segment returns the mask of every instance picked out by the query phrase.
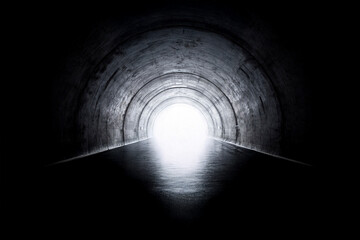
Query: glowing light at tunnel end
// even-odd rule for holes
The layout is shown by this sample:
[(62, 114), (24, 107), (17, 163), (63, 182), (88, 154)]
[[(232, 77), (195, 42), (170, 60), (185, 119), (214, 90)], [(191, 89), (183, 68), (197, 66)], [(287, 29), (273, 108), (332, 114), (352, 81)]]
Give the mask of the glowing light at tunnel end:
[(167, 107), (160, 112), (156, 118), (154, 124), (152, 133), (153, 138), (157, 141), (162, 143), (175, 142), (178, 144), (195, 143), (199, 141), (203, 141), (207, 138), (208, 132), (208, 126), (205, 119), (200, 111), (194, 107), (187, 104), (174, 104)]
[(158, 151), (160, 155), (160, 165), (167, 177), (172, 179), (178, 177), (182, 178), (186, 177), (193, 176), (195, 172), (200, 171), (203, 167), (203, 155), (207, 140), (208, 132), (208, 125), (202, 113), (196, 108), (186, 104), (174, 104), (167, 107), (159, 113), (155, 120), (153, 128), (153, 137), (157, 146)]

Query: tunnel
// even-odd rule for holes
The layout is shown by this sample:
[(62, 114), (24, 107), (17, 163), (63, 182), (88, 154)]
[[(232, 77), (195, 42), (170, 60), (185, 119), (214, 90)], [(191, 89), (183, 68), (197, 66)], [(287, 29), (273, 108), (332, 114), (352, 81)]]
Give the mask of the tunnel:
[[(65, 234), (74, 230), (90, 233), (96, 229), (119, 234), (130, 232), (134, 234), (141, 229), (156, 236), (160, 227), (175, 232), (205, 234), (224, 232), (234, 234), (262, 232), (279, 233), (296, 232), (305, 236), (311, 231), (319, 231), (318, 220), (323, 219), (317, 169), (320, 163), (318, 138), (321, 134), (317, 114), (322, 111), (316, 95), (320, 87), (318, 66), (314, 42), (309, 35), (316, 36), (317, 28), (313, 25), (314, 13), (304, 6), (285, 6), (285, 11), (270, 3), (222, 1), (156, 1), (151, 3), (137, 2), (113, 6), (94, 6), (89, 9), (81, 8), (63, 7), (58, 11), (41, 12), (41, 21), (30, 24), (28, 36), (35, 38), (24, 47), (35, 51), (23, 59), (32, 71), (26, 71), (25, 79), (36, 91), (22, 89), (36, 99), (31, 105), (31, 114), (23, 114), (18, 125), (31, 130), (40, 140), (29, 144), (29, 152), (35, 152), (37, 160), (22, 160), (25, 166), (38, 166), (31, 172), (24, 168), (16, 180), (25, 193), (20, 193), (12, 187), (7, 191), (13, 195), (12, 221), (17, 227), (16, 216), (26, 215), (24, 225), (35, 231)], [(208, 141), (204, 156), (190, 172), (182, 172), (186, 167), (162, 161), (163, 156), (155, 150), (154, 135), (159, 117), (168, 110), (180, 105), (188, 107), (199, 113), (205, 123)], [(32, 222), (32, 215), (40, 215), (40, 220)], [(27, 204), (21, 203), (26, 196), (31, 196)], [(195, 166), (193, 161), (180, 159), (190, 165)], [(194, 159), (198, 157), (187, 154), (185, 158)], [(39, 119), (34, 117), (34, 111), (38, 111)]]
[(130, 17), (125, 21), (111, 19), (104, 23), (99, 23), (99, 29), (92, 29), (91, 35), (83, 45), (79, 56), (73, 56), (64, 76), (60, 76), (54, 84), (55, 114), (57, 143), (63, 159), (95, 153), (145, 139), (149, 137), (149, 122), (157, 111), (165, 104), (185, 102), (200, 109), (207, 115), (212, 137), (257, 151), (304, 161), (297, 146), (304, 137), (303, 125), (307, 122), (306, 90), (297, 69), (286, 60), (287, 53), (269, 39), (264, 32), (247, 25), (257, 25), (261, 30), (261, 24), (250, 18), (248, 23), (237, 24), (243, 19), (231, 19), (227, 17), (229, 13), (212, 12), (204, 10), (193, 10), (173, 8), (165, 13), (160, 11), (148, 13), (140, 17)]

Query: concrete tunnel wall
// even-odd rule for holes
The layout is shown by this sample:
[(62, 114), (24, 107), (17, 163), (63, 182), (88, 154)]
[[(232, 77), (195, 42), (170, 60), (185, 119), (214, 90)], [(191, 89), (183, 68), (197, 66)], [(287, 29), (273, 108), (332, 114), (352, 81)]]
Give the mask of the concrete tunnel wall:
[(228, 9), (201, 8), (174, 8), (170, 7), (126, 17), (109, 17), (98, 22), (91, 30), (79, 48), (72, 52), (62, 73), (53, 83), (53, 96), (54, 102), (53, 123), (59, 160), (103, 151), (147, 138), (155, 117), (162, 108), (174, 103), (188, 103), (198, 108), (204, 115), (214, 137), (251, 149), (268, 153), (297, 159), (301, 157), (301, 143), (304, 139), (305, 126), (307, 119), (306, 97), (301, 71), (293, 62), (290, 55), (277, 42), (273, 34), (260, 19), (250, 15), (240, 16)]

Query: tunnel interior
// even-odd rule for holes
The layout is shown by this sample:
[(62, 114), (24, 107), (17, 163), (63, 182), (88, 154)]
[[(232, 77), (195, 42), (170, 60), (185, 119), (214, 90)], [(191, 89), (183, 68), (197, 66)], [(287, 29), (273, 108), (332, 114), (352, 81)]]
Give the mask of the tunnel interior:
[[(54, 235), (68, 222), (77, 227), (80, 222), (85, 224), (85, 232), (109, 215), (117, 217), (130, 227), (147, 226), (157, 216), (160, 223), (176, 231), (180, 222), (186, 227), (201, 226), (199, 232), (221, 231), (230, 228), (235, 232), (240, 226), (252, 233), (260, 229), (279, 231), (278, 226), (284, 226), (293, 232), (318, 229), (318, 219), (328, 224), (326, 204), (331, 202), (326, 196), (324, 187), (329, 185), (317, 171), (319, 166), (330, 164), (329, 141), (340, 141), (333, 136), (335, 125), (323, 116), (333, 116), (334, 109), (339, 109), (337, 85), (332, 82), (337, 63), (334, 59), (333, 28), (322, 7), (288, 3), (280, 6), (273, 3), (222, 1), (175, 1), (134, 2), (118, 6), (99, 5), (76, 8), (66, 5), (43, 11), (26, 11), (19, 25), (13, 28), (16, 46), (20, 51), (15, 57), (16, 68), (11, 72), (21, 80), (14, 82), (12, 98), (22, 99), (10, 108), (8, 120), (14, 122), (14, 128), (8, 128), (11, 137), (7, 138), (11, 151), (6, 160), (6, 175), (2, 164), (1, 169), (7, 185), (5, 192), (9, 199), (8, 218), (15, 228), (21, 225), (36, 231), (33, 226), (49, 228)], [(207, 165), (193, 176), (172, 179), (161, 171), (163, 166), (174, 167), (152, 152), (154, 133), (160, 116), (173, 107), (178, 105), (187, 106), (196, 110), (205, 122), (207, 135), (213, 140), (207, 155)], [(180, 183), (182, 194), (165, 191), (170, 187)], [(104, 221), (105, 228), (119, 229), (116, 221)], [(170, 210), (185, 217), (179, 222)], [(200, 180), (194, 186), (183, 184), (195, 179)], [(33, 221), (33, 215), (41, 215), (41, 222)], [(19, 216), (24, 216), (24, 223), (18, 223)], [(153, 153), (155, 162), (147, 161)], [(281, 216), (280, 221), (274, 221), (273, 216)], [(223, 221), (225, 228), (215, 228)], [(158, 204), (162, 199), (167, 204)]]
[(92, 154), (149, 138), (155, 116), (167, 106), (177, 103), (185, 103), (195, 107), (203, 113), (210, 129), (209, 133), (211, 137), (257, 151), (311, 163), (304, 150), (309, 129), (311, 114), (308, 103), (310, 99), (301, 62), (296, 62), (295, 54), (280, 44), (268, 24), (248, 8), (234, 10), (219, 4), (199, 5), (200, 6), (173, 3), (161, 8), (152, 8), (124, 16), (114, 15), (98, 18), (77, 40), (78, 48), (68, 50), (61, 70), (52, 83), (52, 135), (54, 152), (58, 155), (56, 161)]

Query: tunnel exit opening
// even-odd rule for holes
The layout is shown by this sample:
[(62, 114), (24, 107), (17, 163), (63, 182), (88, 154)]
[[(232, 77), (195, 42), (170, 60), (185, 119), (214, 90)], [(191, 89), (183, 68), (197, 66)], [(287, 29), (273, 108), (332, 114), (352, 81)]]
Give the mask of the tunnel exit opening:
[(178, 144), (193, 143), (204, 141), (208, 135), (208, 125), (202, 113), (196, 108), (187, 104), (174, 104), (167, 107), (160, 112), (156, 118), (153, 127), (153, 136), (156, 141), (164, 143), (173, 142)]
[[(183, 182), (184, 177), (194, 177), (194, 174), (202, 169), (204, 163), (203, 158), (207, 143), (208, 129), (208, 125), (204, 116), (197, 108), (187, 104), (180, 104), (176, 103), (165, 108), (156, 116), (153, 128), (153, 137), (155, 141), (160, 158), (160, 166), (165, 178), (178, 179), (183, 179), (179, 182)], [(170, 189), (178, 189), (178, 187), (171, 186)], [(174, 180), (169, 182), (174, 182)]]

